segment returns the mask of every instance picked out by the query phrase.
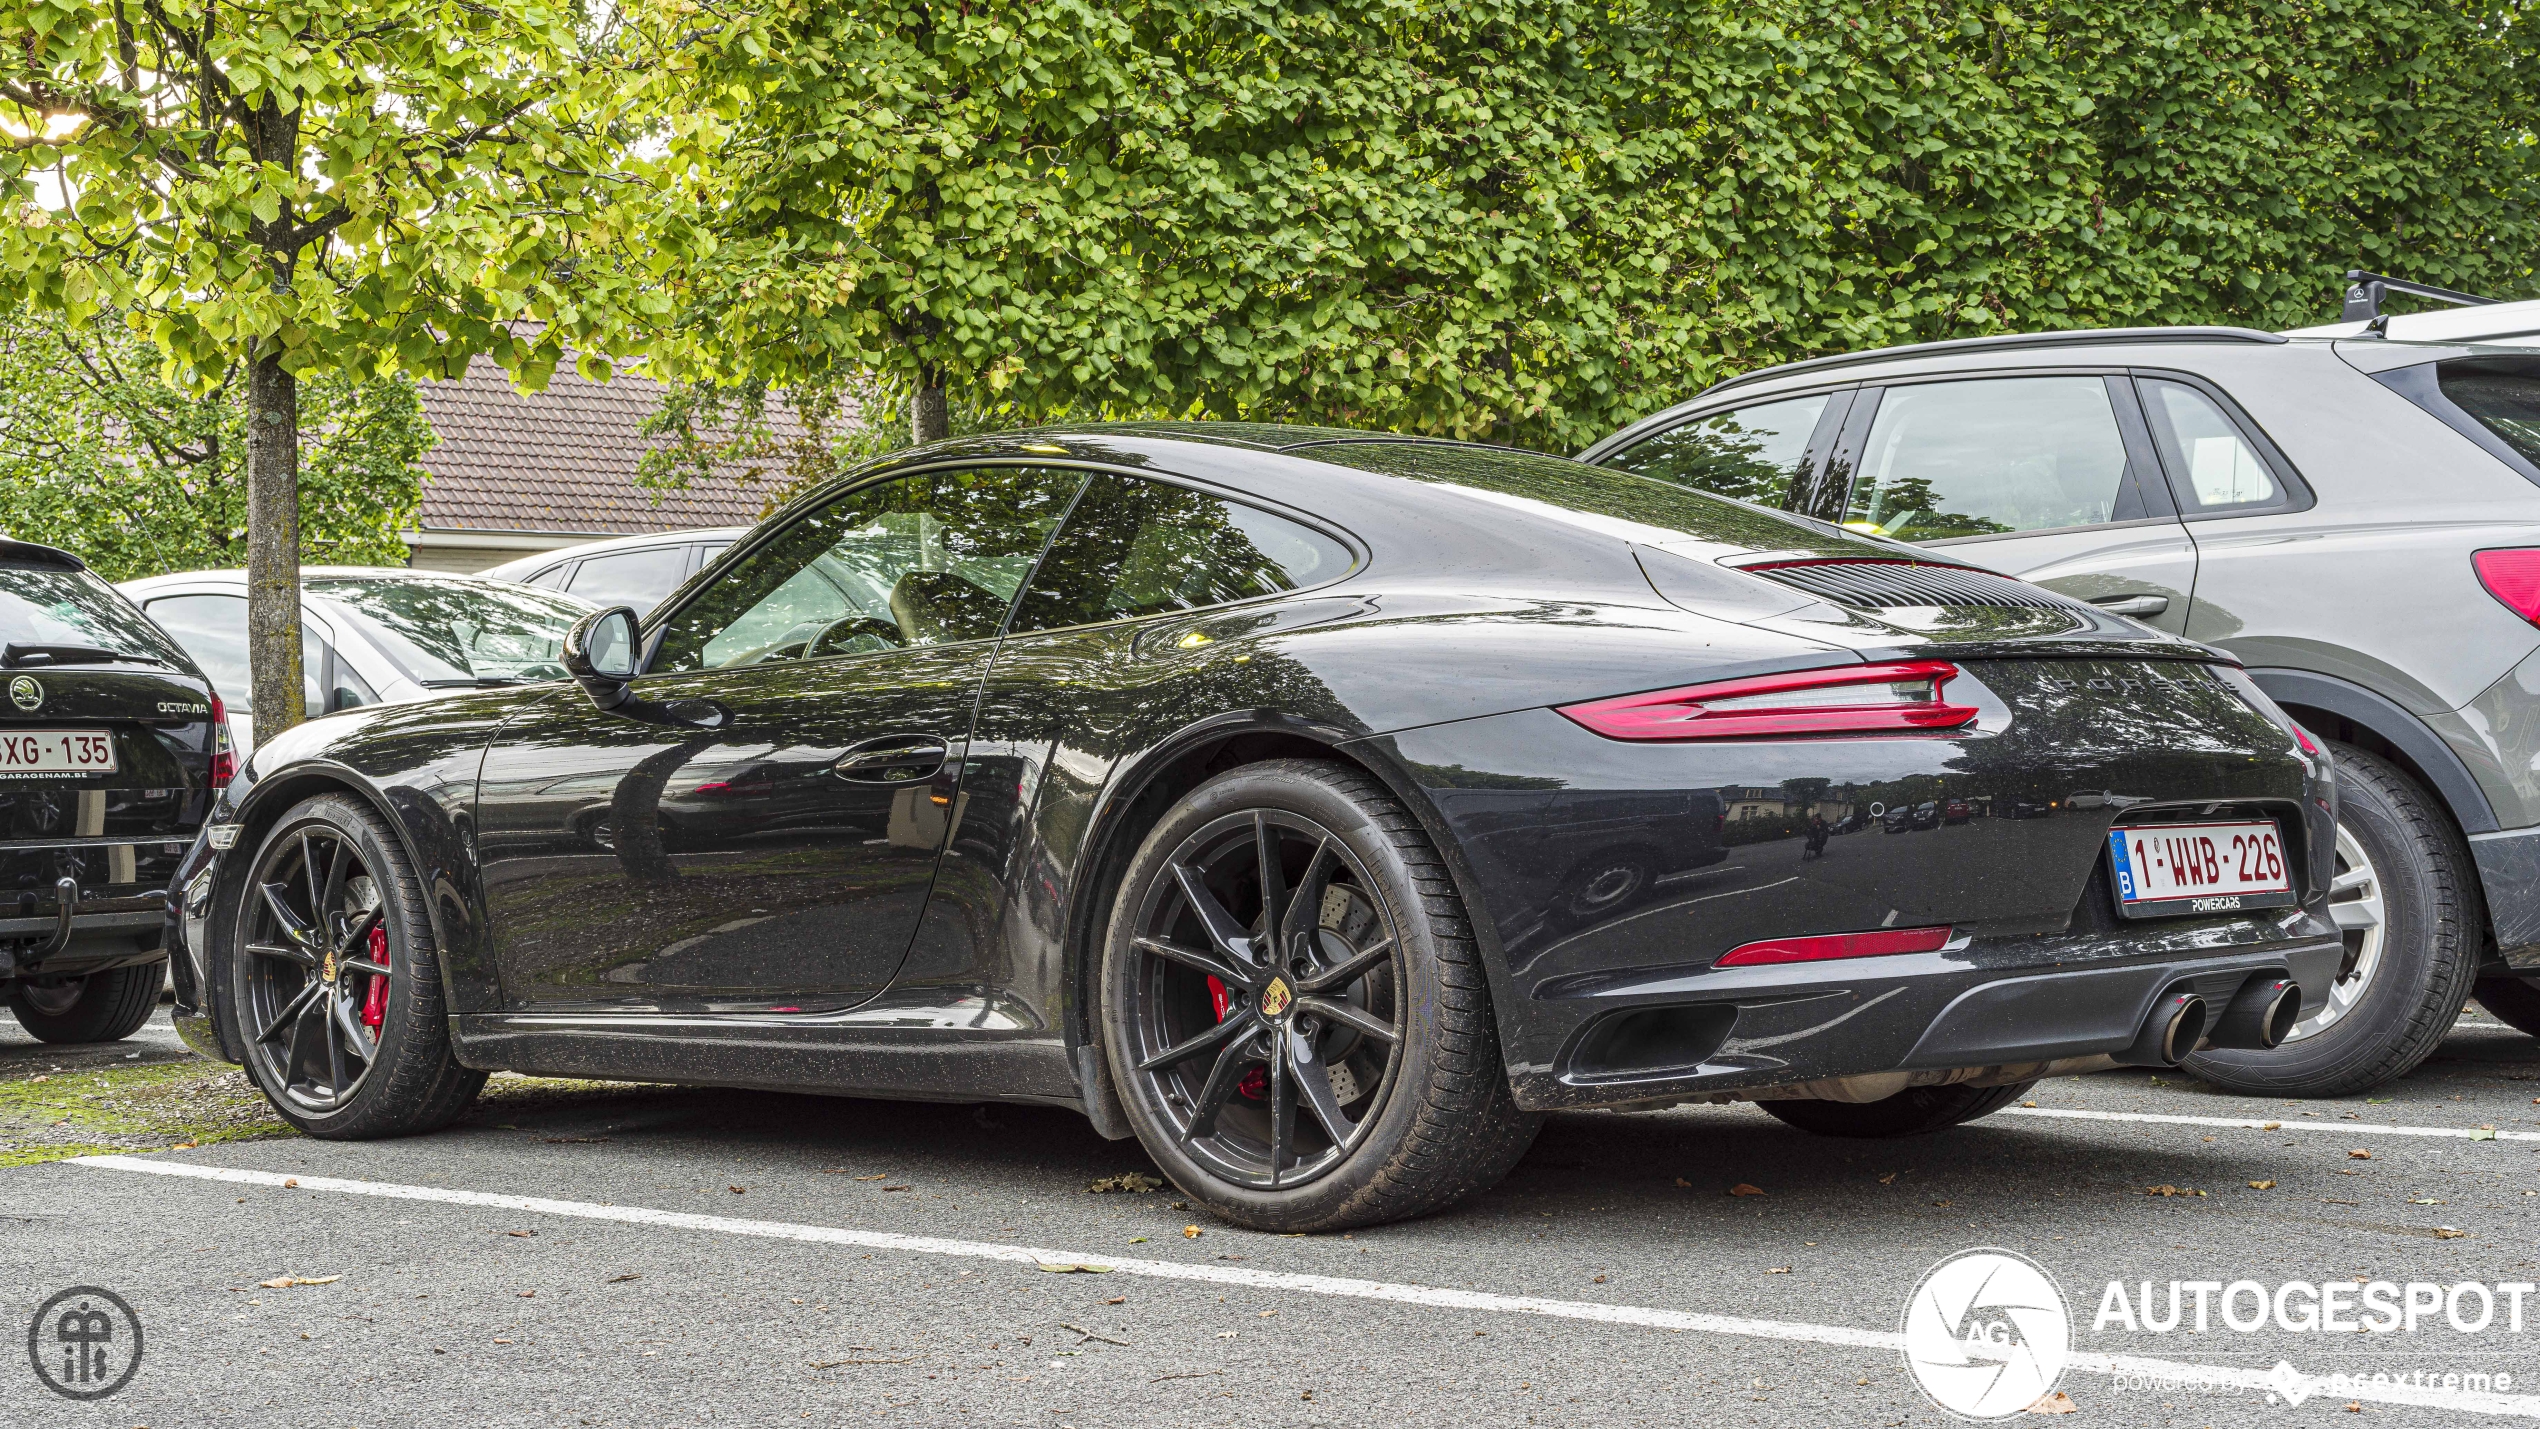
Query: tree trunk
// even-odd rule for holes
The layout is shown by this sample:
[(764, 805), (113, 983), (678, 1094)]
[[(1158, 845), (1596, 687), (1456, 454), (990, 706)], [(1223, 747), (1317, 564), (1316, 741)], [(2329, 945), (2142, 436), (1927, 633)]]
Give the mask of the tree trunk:
[(256, 741), (262, 743), (306, 718), (300, 611), (297, 415), (296, 379), (282, 367), (278, 353), (269, 353), (252, 361), (248, 380), (249, 410), (246, 459), (248, 486), (248, 648), (252, 689), (248, 692)]
[(912, 437), (914, 444), (922, 446), (951, 436), (947, 394), (940, 374), (928, 373), (921, 376), (911, 402)]

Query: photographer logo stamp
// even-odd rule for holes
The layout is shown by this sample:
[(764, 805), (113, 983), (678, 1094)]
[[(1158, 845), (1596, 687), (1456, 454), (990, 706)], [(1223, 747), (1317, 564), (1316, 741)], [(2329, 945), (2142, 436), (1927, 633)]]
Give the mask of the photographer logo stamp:
[(74, 1400), (98, 1400), (113, 1394), (129, 1383), (143, 1358), (142, 1324), (130, 1305), (112, 1291), (92, 1286), (77, 1286), (62, 1290), (43, 1303), (29, 1324), (27, 1340), (30, 1361), (38, 1380), (55, 1393)]

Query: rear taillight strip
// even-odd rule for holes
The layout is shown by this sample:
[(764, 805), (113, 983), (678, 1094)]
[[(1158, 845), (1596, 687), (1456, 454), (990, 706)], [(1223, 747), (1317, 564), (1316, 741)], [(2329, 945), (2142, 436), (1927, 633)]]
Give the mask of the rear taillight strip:
[(1844, 959), (1937, 951), (1946, 945), (1954, 929), (1945, 926), (1904, 929), (1891, 929), (1768, 940), (1743, 944), (1720, 957), (1714, 965), (1720, 967), (1766, 965)]
[[(1816, 669), (1648, 692), (1559, 707), (1557, 712), (1601, 736), (1617, 740), (1670, 742), (1825, 735), (1928, 732), (1962, 727), (1977, 718), (1977, 707), (1946, 702), (1944, 686), (1962, 672), (1944, 661), (1911, 661)], [(1898, 698), (1893, 687), (1927, 685), (1928, 699)], [(1859, 689), (1858, 702), (1827, 702), (1827, 693)], [(1808, 696), (1778, 710), (1770, 702), (1774, 695)], [(1736, 708), (1712, 707), (1733, 700)]]

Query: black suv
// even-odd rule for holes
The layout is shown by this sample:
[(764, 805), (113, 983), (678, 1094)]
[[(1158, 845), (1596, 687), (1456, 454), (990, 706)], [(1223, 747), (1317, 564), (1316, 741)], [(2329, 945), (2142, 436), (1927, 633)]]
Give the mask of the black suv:
[(73, 556), (49, 547), (0, 538), (0, 990), (25, 1031), (46, 1042), (108, 1042), (128, 1036), (147, 1020), (165, 976), (165, 889), (234, 763), (220, 700), (199, 668), (132, 603)]

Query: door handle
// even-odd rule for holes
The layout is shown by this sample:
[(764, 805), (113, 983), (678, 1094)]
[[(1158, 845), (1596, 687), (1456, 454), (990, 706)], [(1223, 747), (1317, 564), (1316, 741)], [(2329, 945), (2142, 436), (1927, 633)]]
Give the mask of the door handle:
[(2132, 617), (2142, 618), (2160, 615), (2168, 609), (2169, 601), (2166, 596), (2138, 594), (2125, 594), (2090, 598), (2089, 603), (2111, 613)]
[(851, 745), (831, 767), (834, 774), (853, 783), (902, 784), (929, 778), (943, 766), (950, 752), (946, 740), (929, 736), (885, 736)]

